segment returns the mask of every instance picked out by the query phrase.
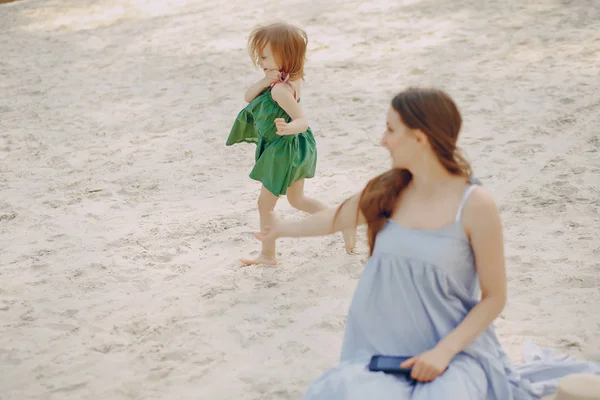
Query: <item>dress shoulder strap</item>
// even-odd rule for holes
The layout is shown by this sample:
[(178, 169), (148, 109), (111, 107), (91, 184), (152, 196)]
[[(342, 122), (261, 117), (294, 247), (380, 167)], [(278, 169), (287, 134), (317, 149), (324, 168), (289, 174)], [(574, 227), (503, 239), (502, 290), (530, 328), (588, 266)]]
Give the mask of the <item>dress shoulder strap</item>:
[(476, 184), (472, 184), (466, 188), (463, 194), (457, 213), (456, 217), (456, 221), (460, 221), (462, 217), (464, 207), (469, 196), (472, 192), (478, 185)]

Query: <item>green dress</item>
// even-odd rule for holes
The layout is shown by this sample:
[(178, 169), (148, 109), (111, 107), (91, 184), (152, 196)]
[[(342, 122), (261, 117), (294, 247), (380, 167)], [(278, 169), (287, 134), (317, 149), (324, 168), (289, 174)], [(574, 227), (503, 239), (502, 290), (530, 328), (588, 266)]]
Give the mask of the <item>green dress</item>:
[(306, 131), (294, 135), (278, 136), (276, 133), (275, 118), (283, 118), (289, 123), (292, 118), (272, 99), (270, 87), (260, 94), (239, 113), (232, 127), (226, 143), (227, 147), (241, 142), (256, 143), (255, 164), (250, 174), (250, 178), (261, 182), (265, 188), (276, 196), (285, 195), (288, 187), (300, 179), (314, 177), (315, 173), (317, 157), (316, 143), (310, 127)]

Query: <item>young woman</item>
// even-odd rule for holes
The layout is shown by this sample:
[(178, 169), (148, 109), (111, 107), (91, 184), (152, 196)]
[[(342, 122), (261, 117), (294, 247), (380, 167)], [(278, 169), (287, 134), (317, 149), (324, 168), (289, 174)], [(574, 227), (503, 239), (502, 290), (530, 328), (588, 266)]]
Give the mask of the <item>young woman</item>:
[[(492, 323), (505, 307), (507, 290), (502, 225), (496, 205), (491, 196), (472, 179), (470, 166), (459, 154), (456, 145), (461, 125), (461, 116), (453, 100), (443, 91), (432, 89), (409, 89), (395, 96), (387, 115), (387, 127), (381, 143), (390, 151), (393, 169), (369, 181), (361, 193), (349, 199), (337, 209), (324, 210), (298, 222), (282, 222), (263, 229), (257, 236), (262, 241), (272, 241), (282, 237), (305, 237), (326, 235), (367, 223), (370, 257), (360, 279), (349, 310), (340, 364), (324, 373), (308, 390), (304, 399), (351, 399), (406, 400), (410, 399), (513, 400), (533, 399), (554, 392), (560, 376), (582, 372), (600, 373), (600, 365), (571, 359), (553, 359), (514, 368), (498, 341)], [(410, 357), (401, 366), (412, 369), (409, 377), (368, 371), (367, 365), (374, 354)]]

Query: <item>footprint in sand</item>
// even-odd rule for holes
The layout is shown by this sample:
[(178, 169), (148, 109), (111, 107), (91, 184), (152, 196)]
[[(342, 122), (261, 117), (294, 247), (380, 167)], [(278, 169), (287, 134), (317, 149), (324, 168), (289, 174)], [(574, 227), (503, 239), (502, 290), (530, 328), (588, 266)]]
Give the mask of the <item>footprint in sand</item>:
[(6, 222), (14, 220), (17, 216), (18, 214), (15, 212), (8, 212), (10, 213), (0, 214), (0, 222)]
[(158, 381), (167, 378), (170, 374), (173, 369), (173, 367), (156, 367), (158, 368), (154, 368), (152, 372), (148, 374), (147, 379), (150, 381)]
[(46, 324), (46, 327), (53, 330), (64, 332), (74, 332), (78, 330), (79, 328), (77, 325), (64, 323), (48, 323), (50, 324)]
[(228, 218), (220, 217), (208, 221), (202, 224), (198, 228), (198, 232), (204, 235), (209, 235), (218, 234), (230, 229), (244, 225), (240, 220)]
[(345, 317), (339, 318), (340, 317), (329, 316), (327, 320), (320, 323), (314, 326), (314, 328), (325, 331), (330, 332), (340, 332), (344, 330), (345, 324)]
[(80, 383), (72, 384), (55, 388), (50, 391), (53, 393), (59, 393), (72, 392), (83, 388), (88, 385), (86, 384), (89, 382), (82, 382)]
[(169, 266), (171, 270), (179, 274), (183, 274), (189, 271), (191, 268), (189, 265), (185, 264), (176, 264), (176, 265)]
[(206, 299), (211, 299), (217, 296), (217, 295), (229, 292), (239, 290), (238, 286), (234, 283), (233, 284), (227, 285), (222, 285), (209, 288), (203, 295), (202, 293), (202, 297)]
[(560, 282), (566, 286), (563, 287), (576, 288), (589, 289), (598, 287), (599, 283), (600, 283), (598, 277), (595, 275), (588, 274), (584, 275), (580, 275), (576, 277), (567, 277)]
[(309, 352), (311, 349), (307, 346), (303, 344), (296, 341), (289, 341), (277, 347), (284, 353), (284, 358), (300, 356)]
[(277, 282), (267, 281), (258, 281), (260, 282), (256, 283), (254, 287), (256, 291), (257, 290), (267, 289), (276, 288), (280, 286), (281, 285)]
[(36, 318), (33, 314), (34, 311), (33, 308), (30, 308), (25, 311), (25, 312), (21, 314), (20, 319), (25, 322), (32, 322), (36, 320)]

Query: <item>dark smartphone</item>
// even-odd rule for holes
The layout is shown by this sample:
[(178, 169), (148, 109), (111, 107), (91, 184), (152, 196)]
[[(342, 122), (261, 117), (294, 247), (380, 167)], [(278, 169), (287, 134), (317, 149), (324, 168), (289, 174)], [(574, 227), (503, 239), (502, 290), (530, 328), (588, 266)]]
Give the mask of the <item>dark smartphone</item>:
[(401, 368), (400, 365), (412, 357), (406, 356), (394, 356), (374, 355), (371, 359), (369, 366), (369, 371), (379, 371), (391, 374), (404, 375), (410, 377), (411, 372), (413, 368)]

